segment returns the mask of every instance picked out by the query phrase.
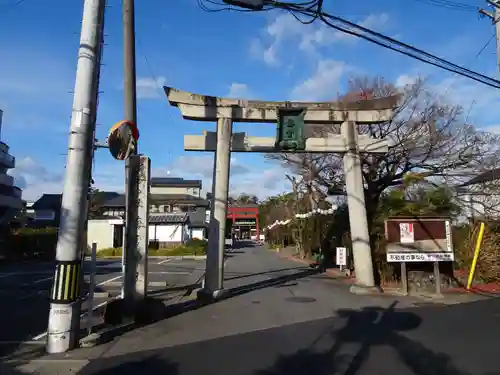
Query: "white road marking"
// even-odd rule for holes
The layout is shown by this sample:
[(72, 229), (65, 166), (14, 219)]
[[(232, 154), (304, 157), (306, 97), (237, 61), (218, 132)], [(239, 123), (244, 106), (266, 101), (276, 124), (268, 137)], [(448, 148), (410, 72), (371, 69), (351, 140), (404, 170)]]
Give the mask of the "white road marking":
[(0, 341), (0, 345), (12, 345), (16, 344), (16, 345), (20, 344), (33, 345), (43, 345), (46, 343), (34, 340), (28, 340), (26, 341)]
[(168, 262), (172, 261), (172, 259), (164, 259), (157, 263), (159, 265), (164, 264)]
[(41, 291), (34, 292), (26, 295), (16, 299), (20, 300), (24, 300), (38, 295), (43, 295), (41, 294), (47, 293), (48, 295), (48, 291), (44, 290), (39, 290)]
[(96, 268), (120, 268), (122, 267), (122, 263), (117, 261), (118, 262), (115, 262), (107, 264), (96, 264)]
[(114, 277), (106, 280), (95, 285), (98, 286), (106, 285), (106, 284), (119, 279), (122, 278), (122, 275), (121, 275)]
[(14, 276), (33, 275), (53, 274), (53, 271), (46, 270), (42, 271), (41, 270), (39, 271), (31, 271), (15, 272), (0, 274), (0, 278), (5, 278)]
[(185, 275), (189, 275), (190, 273), (191, 272), (174, 271), (160, 271), (158, 272), (148, 272), (148, 274), (174, 274)]
[(53, 279), (52, 275), (51, 277), (40, 279), (30, 282), (22, 284), (20, 285), (24, 287), (25, 286), (29, 286), (33, 284), (36, 284), (41, 283), (46, 281), (51, 280)]

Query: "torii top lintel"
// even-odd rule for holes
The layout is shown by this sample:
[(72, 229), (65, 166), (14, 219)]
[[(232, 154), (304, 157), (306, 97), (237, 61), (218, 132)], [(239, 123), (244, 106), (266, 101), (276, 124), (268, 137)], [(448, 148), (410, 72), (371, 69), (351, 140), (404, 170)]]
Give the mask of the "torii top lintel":
[(184, 119), (202, 121), (215, 121), (219, 118), (230, 118), (235, 122), (247, 122), (276, 123), (279, 108), (304, 108), (306, 112), (304, 119), (306, 123), (324, 124), (339, 123), (346, 121), (354, 121), (358, 123), (378, 123), (388, 121), (392, 118), (394, 110), (400, 101), (400, 94), (384, 98), (380, 98), (347, 102), (279, 102), (223, 98), (196, 94), (164, 86), (164, 90), (171, 105), (179, 108)]

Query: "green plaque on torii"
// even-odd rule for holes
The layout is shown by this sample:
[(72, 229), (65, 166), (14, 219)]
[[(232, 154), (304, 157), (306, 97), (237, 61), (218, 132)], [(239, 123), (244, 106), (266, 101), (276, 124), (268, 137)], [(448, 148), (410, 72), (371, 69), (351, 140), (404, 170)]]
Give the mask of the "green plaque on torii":
[(275, 145), (276, 149), (284, 151), (305, 150), (306, 142), (304, 135), (304, 130), (305, 124), (304, 120), (306, 109), (304, 108), (278, 108), (277, 130), (276, 143)]

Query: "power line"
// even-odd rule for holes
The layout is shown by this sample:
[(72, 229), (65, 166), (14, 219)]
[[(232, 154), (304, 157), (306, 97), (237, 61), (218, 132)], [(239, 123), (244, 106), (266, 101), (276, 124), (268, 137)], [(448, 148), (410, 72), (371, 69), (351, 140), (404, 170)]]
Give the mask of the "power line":
[(1, 8), (5, 8), (12, 7), (20, 5), (28, 0), (18, 0), (18, 1), (11, 3), (4, 4), (0, 4)]
[(500, 81), (493, 78), (471, 70), (453, 63), (447, 60), (438, 57), (418, 48), (344, 19), (327, 13), (322, 10), (323, 1), (319, 0), (306, 7), (301, 4), (267, 0), (269, 1), (265, 1), (266, 11), (270, 7), (286, 10), (290, 12), (295, 16), (301, 14), (310, 17), (308, 21), (304, 21), (297, 17), (298, 22), (307, 23), (311, 23), (318, 19), (327, 25), (337, 30), (347, 34), (352, 35), (391, 50), (450, 72), (463, 76), (491, 87), (500, 88)]
[(412, 0), (414, 1), (430, 5), (432, 6), (444, 8), (452, 10), (470, 12), (477, 12), (480, 6), (476, 6), (469, 4), (455, 1), (447, 0)]

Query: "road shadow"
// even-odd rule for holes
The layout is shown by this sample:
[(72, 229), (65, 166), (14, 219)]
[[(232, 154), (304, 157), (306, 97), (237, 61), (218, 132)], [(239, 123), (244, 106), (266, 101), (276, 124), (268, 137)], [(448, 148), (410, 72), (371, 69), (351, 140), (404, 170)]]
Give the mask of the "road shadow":
[(126, 333), (187, 312), (195, 310), (214, 303), (218, 303), (231, 298), (265, 288), (296, 285), (292, 282), (321, 273), (316, 269), (307, 269), (291, 274), (285, 275), (256, 282), (232, 288), (226, 289), (219, 299), (215, 300), (201, 298), (178, 302), (165, 304), (164, 299), (157, 295), (149, 295), (143, 303), (136, 310), (132, 322), (127, 323), (123, 315), (124, 307), (123, 300), (119, 299), (111, 301), (106, 307), (104, 315), (104, 321), (107, 327), (101, 331), (98, 344), (102, 344), (112, 341)]
[[(15, 308), (8, 310), (1, 310), (0, 318), (0, 362), (7, 359), (11, 361), (25, 361), (31, 359), (37, 358), (45, 354), (45, 336), (35, 342), (34, 338), (47, 330), (50, 304), (50, 288), (29, 298), (17, 300), (15, 304)], [(81, 303), (82, 307), (86, 307), (86, 295), (89, 288), (89, 283), (85, 280), (81, 288), (82, 294)], [(82, 324), (81, 329), (81, 335), (85, 335), (85, 328)], [(100, 292), (104, 290), (96, 286), (95, 292)]]
[[(421, 323), (421, 318), (414, 313), (395, 310), (395, 303), (386, 309), (378, 307), (367, 307), (360, 310), (340, 310), (336, 313), (346, 319), (346, 324), (340, 329), (324, 333), (309, 347), (292, 354), (280, 356), (270, 368), (264, 369), (255, 373), (257, 375), (300, 375), (308, 373), (319, 375), (341, 374), (346, 375), (368, 375), (374, 373), (381, 373), (382, 369), (370, 367), (370, 362), (380, 353), (384, 353), (384, 358), (377, 357), (377, 366), (386, 367), (385, 373), (424, 375), (474, 375), (457, 368), (447, 354), (434, 352), (423, 345), (403, 335), (402, 332), (418, 329)], [(372, 350), (378, 347), (390, 347), (400, 363), (389, 362), (386, 357), (384, 351), (379, 351), (370, 357)], [(324, 350), (318, 351), (313, 347), (327, 335), (331, 335), (334, 343), (325, 348), (321, 345)], [(357, 349), (353, 353), (347, 354), (341, 350), (347, 346), (353, 348), (353, 343)], [(489, 372), (481, 375), (499, 375), (500, 372)]]
[[(279, 286), (285, 284), (301, 279), (320, 274), (322, 272), (317, 269), (304, 269), (297, 272), (263, 280), (248, 284), (227, 289), (223, 295), (222, 300), (225, 299), (230, 298), (251, 292), (257, 290), (275, 286)], [(280, 272), (278, 271), (270, 271), (267, 273), (276, 272)]]
[(177, 364), (159, 356), (157, 351), (145, 351), (136, 353), (99, 360), (93, 361), (77, 373), (77, 375), (106, 375), (143, 374), (179, 375), (179, 369)]
[[(249, 273), (240, 273), (242, 274), (236, 276), (226, 277), (225, 276), (224, 281), (228, 281), (241, 279), (256, 276), (264, 275), (282, 272), (286, 271), (301, 270), (309, 270), (309, 267), (286, 267), (288, 268), (283, 268), (279, 269), (264, 271), (265, 272)], [(229, 273), (233, 274), (236, 272), (231, 272)]]

